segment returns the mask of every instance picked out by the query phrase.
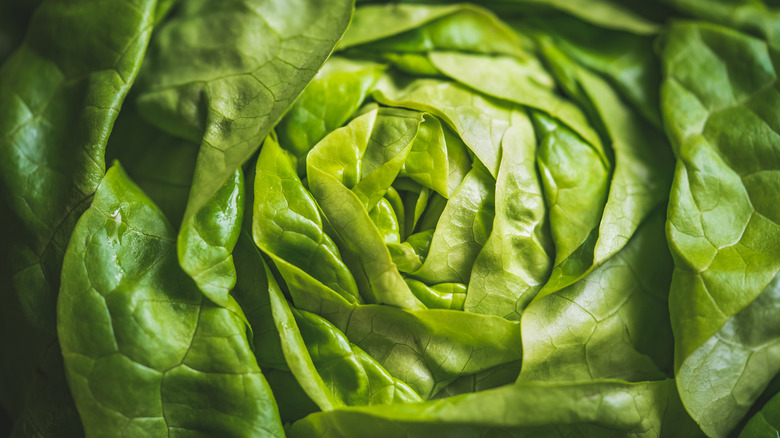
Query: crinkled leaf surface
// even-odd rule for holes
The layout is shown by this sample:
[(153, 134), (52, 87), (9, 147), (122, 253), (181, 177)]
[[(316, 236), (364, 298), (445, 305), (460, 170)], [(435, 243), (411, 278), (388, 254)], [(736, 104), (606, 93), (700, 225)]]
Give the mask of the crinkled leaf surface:
[(139, 97), (139, 106), (147, 119), (169, 132), (201, 143), (186, 217), (197, 213), (251, 155), (316, 73), (344, 32), (352, 14), (352, 0), (302, 0), (290, 1), (232, 0), (215, 3), (203, 0), (183, 2), (176, 16), (167, 22), (156, 37), (145, 62), (143, 78), (143, 91)]
[(98, 189), (91, 205), (79, 221), (66, 253), (62, 288), (58, 302), (58, 328), (68, 380), (87, 435), (102, 436), (138, 435), (165, 436), (178, 431), (225, 436), (267, 435), (283, 436), (275, 401), (251, 351), (242, 319), (232, 312), (209, 301), (179, 267), (176, 259), (174, 233), (161, 211), (128, 179), (122, 168), (117, 165), (110, 169)]
[(28, 426), (46, 435), (53, 428), (63, 434), (78, 433), (80, 428), (68, 398), (55, 394), (65, 391), (61, 367), (46, 357), (56, 351), (55, 305), (64, 250), (77, 219), (85, 209), (104, 172), (104, 150), (111, 128), (125, 97), (139, 70), (155, 17), (156, 1), (142, 0), (107, 2), (53, 1), (44, 2), (30, 21), (24, 42), (0, 69), (0, 185), (2, 199), (2, 285), (1, 325), (3, 333), (19, 333), (24, 335), (1, 337), (0, 354), (2, 358), (0, 388), (3, 404), (14, 418), (27, 408), (24, 400), (30, 389), (49, 393), (29, 395), (32, 403), (59, 400), (65, 402), (54, 415), (41, 417), (32, 411), (25, 414)]
[[(769, 285), (780, 270), (780, 208), (775, 195), (780, 183), (779, 142), (780, 122), (776, 110), (780, 95), (776, 77), (777, 52), (764, 41), (715, 25), (684, 23), (673, 26), (666, 37), (663, 59), (667, 77), (662, 92), (665, 121), (678, 157), (667, 225), (667, 236), (676, 266), (670, 294), (670, 309), (675, 338), (675, 360), (682, 399), (696, 421), (712, 436), (725, 436), (770, 379), (773, 373), (761, 365), (751, 365), (752, 350), (775, 337), (772, 326), (764, 327), (763, 316), (754, 313), (767, 311), (773, 321), (780, 317), (776, 306), (749, 311), (751, 304), (775, 287)], [(713, 384), (718, 403), (708, 403), (699, 389)], [(768, 344), (755, 358), (774, 356)], [(703, 82), (697, 79), (706, 72), (708, 80)], [(711, 361), (712, 355), (720, 355), (721, 360)], [(736, 337), (736, 344), (723, 340)]]
[(333, 132), (321, 141), (307, 157), (307, 175), (312, 194), (333, 228), (334, 238), (347, 259), (360, 289), (362, 298), (371, 303), (385, 303), (403, 308), (422, 309), (426, 307), (414, 297), (395, 266), (380, 234), (371, 219), (368, 212), (382, 197), (397, 175), (411, 147), (411, 143), (422, 120), (421, 113), (393, 109), (372, 111), (359, 117), (348, 125)]
[(461, 184), (447, 203), (439, 219), (423, 264), (413, 275), (429, 283), (439, 283), (450, 282), (467, 283), (475, 260), (488, 239), (490, 235), (493, 223), (495, 206), (495, 180), (482, 168), (474, 168), (466, 176)]
[(672, 270), (672, 262), (664, 238), (664, 209), (659, 209), (643, 224), (624, 249), (579, 281), (540, 299), (527, 308), (522, 317), (524, 354), (520, 381), (548, 381), (614, 378), (635, 381), (664, 379), (672, 366), (672, 335), (669, 321), (667, 299)]
[(177, 242), (178, 257), (182, 269), (190, 275), (206, 296), (220, 306), (230, 306), (228, 295), (236, 282), (236, 274), (232, 254), (240, 233), (244, 209), (244, 176), (240, 167), (234, 174), (195, 215), (185, 218)]
[(614, 165), (606, 201), (599, 226), (584, 243), (567, 258), (554, 266), (550, 279), (540, 293), (540, 297), (573, 283), (602, 263), (624, 247), (639, 225), (657, 206), (667, 199), (671, 176), (671, 159), (668, 145), (662, 134), (650, 125), (622, 99), (619, 93), (602, 77), (580, 66), (563, 54), (548, 38), (541, 38), (540, 42), (549, 61), (555, 64), (554, 70), (559, 79), (571, 79), (570, 87), (580, 91), (576, 97), (603, 125), (603, 133), (610, 141)]
[(526, 118), (524, 122), (517, 121), (504, 135), (502, 142), (502, 157), (495, 188), (495, 215), (490, 236), (474, 261), (469, 281), (464, 310), (471, 312), (497, 315), (512, 320), (519, 320), (523, 310), (547, 280), (552, 263), (549, 253), (552, 248), (549, 230), (546, 224), (545, 202), (542, 196), (542, 188), (536, 173), (536, 140), (530, 119)]

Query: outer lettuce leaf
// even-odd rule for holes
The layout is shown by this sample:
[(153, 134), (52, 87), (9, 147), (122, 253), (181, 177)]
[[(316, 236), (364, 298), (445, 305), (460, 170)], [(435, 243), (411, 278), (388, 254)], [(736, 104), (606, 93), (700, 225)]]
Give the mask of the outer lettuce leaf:
[[(219, 305), (228, 305), (227, 295), (235, 283), (235, 270), (231, 256), (241, 225), (240, 166), (255, 150), (316, 72), (341, 36), (351, 14), (351, 6), (347, 0), (315, 4), (302, 0), (297, 3), (246, 1), (219, 2), (218, 8), (206, 1), (185, 2), (175, 17), (162, 28), (153, 46), (147, 63), (143, 91), (138, 101), (143, 114), (151, 121), (169, 132), (201, 143), (188, 205), (179, 238), (178, 251), (182, 266), (196, 281), (207, 296)], [(305, 12), (292, 14), (296, 7)]]
[(522, 11), (537, 7), (555, 9), (602, 28), (625, 31), (640, 35), (654, 34), (660, 32), (660, 26), (630, 8), (625, 0), (489, 0), (487, 4), (497, 9), (509, 11)]
[(780, 36), (777, 31), (780, 26), (780, 4), (773, 0), (661, 0), (662, 2), (670, 5), (679, 11), (687, 15), (691, 15), (703, 20), (714, 22), (731, 28), (762, 37), (776, 47), (780, 44)]
[(229, 292), (236, 284), (236, 274), (232, 253), (240, 234), (244, 205), (244, 177), (240, 167), (234, 174), (195, 215), (185, 219), (177, 243), (178, 258), (183, 270), (188, 273), (207, 297), (220, 306), (229, 306)]
[(339, 46), (340, 50), (355, 46), (364, 45), (367, 51), (414, 52), (425, 52), (433, 49), (448, 50), (457, 50), (469, 52), (515, 54), (520, 52), (524, 43), (523, 39), (495, 16), (484, 9), (467, 4), (457, 5), (425, 5), (392, 4), (388, 5), (367, 5), (356, 10), (354, 19)]
[(16, 433), (78, 435), (81, 429), (65, 387), (56, 338), (55, 305), (65, 247), (78, 217), (84, 211), (104, 172), (104, 151), (111, 128), (127, 93), (137, 74), (149, 40), (155, 16), (156, 1), (140, 0), (119, 2), (65, 1), (50, 0), (43, 3), (30, 21), (24, 42), (0, 69), (0, 234), (3, 253), (0, 268), (1, 297), (0, 330), (7, 334), (0, 342), (0, 375), (0, 400), (13, 419), (23, 414), (22, 424), (17, 425)]
[(777, 394), (756, 414), (748, 422), (739, 435), (740, 438), (775, 438), (780, 432), (780, 394)]
[(229, 436), (263, 435), (284, 436), (273, 396), (253, 357), (240, 316), (209, 302), (179, 268), (175, 255), (174, 233), (161, 211), (129, 180), (119, 165), (110, 169), (97, 191), (93, 203), (78, 222), (65, 257), (63, 283), (58, 302), (58, 329), (69, 383), (87, 434), (100, 436), (141, 435), (165, 435), (181, 430), (202, 434)]
[(544, 69), (536, 58), (526, 56), (522, 58), (498, 56), (500, 57), (454, 52), (431, 52), (429, 56), (433, 64), (446, 75), (478, 91), (494, 97), (507, 100), (542, 111), (566, 124), (596, 150), (607, 165), (607, 158), (600, 138), (588, 121), (584, 113), (576, 105), (557, 94), (554, 90), (554, 81)]
[(352, 2), (347, 0), (314, 1), (310, 0), (284, 1), (233, 0), (215, 3), (203, 0), (184, 2), (178, 9), (178, 14), (162, 27), (152, 46), (144, 68), (143, 92), (139, 97), (139, 106), (145, 118), (169, 132), (201, 143), (185, 220), (197, 214), (236, 171), (257, 149), (273, 127), (316, 73), (344, 32), (352, 13)]
[(492, 436), (501, 437), (660, 437), (692, 436), (691, 422), (686, 420), (675, 391), (673, 379), (654, 382), (630, 383), (612, 380), (565, 383), (529, 382), (418, 404), (406, 404), (378, 407), (342, 409), (311, 415), (293, 424), (288, 433), (291, 438), (336, 436), (349, 437), (395, 437), (399, 436), (414, 437), (443, 436), (474, 437)]
[[(123, 112), (111, 137), (107, 154), (122, 161), (139, 186), (161, 208), (172, 223), (181, 223), (192, 179), (198, 148), (198, 144), (165, 133), (141, 120), (134, 108), (128, 108)], [(228, 294), (237, 280), (231, 254), (236, 241), (244, 206), (243, 174), (238, 170), (233, 176), (197, 215), (188, 219), (180, 231), (180, 239), (177, 246), (181, 266), (196, 282), (204, 293), (214, 302), (224, 306), (229, 305)]]
[(31, 16), (34, 11), (40, 4), (40, 0), (29, 1), (23, 0), (9, 0), (0, 5), (0, 65), (2, 65), (13, 52), (22, 44)]
[[(666, 36), (663, 58), (667, 78), (662, 91), (665, 122), (678, 158), (667, 223), (667, 237), (676, 265), (670, 296), (670, 309), (675, 338), (675, 361), (682, 400), (702, 429), (712, 436), (726, 436), (772, 377), (774, 372), (745, 358), (746, 352), (759, 348), (756, 360), (775, 357), (774, 347), (762, 343), (776, 341), (776, 327), (764, 323), (778, 320), (778, 307), (752, 306), (756, 299), (770, 299), (774, 294), (770, 285), (780, 269), (780, 210), (774, 194), (780, 186), (780, 166), (777, 137), (780, 127), (776, 109), (780, 99), (775, 68), (779, 59), (776, 51), (764, 41), (724, 28), (706, 24), (680, 23), (672, 26)], [(710, 387), (707, 396), (697, 388)], [(713, 356), (723, 360), (710, 361)]]
[[(609, 82), (635, 109), (658, 129), (662, 126), (660, 111), (659, 90), (661, 70), (659, 59), (653, 48), (655, 38), (647, 35), (637, 35), (593, 26), (568, 17), (540, 17), (528, 19), (531, 29), (538, 27), (548, 34), (555, 36), (556, 44), (566, 53), (579, 63), (605, 77)], [(524, 20), (518, 30), (523, 31)]]
[(730, 318), (718, 332), (689, 356), (677, 371), (678, 387), (683, 400), (696, 419), (701, 419), (702, 428), (711, 434), (718, 435), (718, 430), (732, 430), (745, 415), (767, 386), (770, 380), (780, 373), (780, 290), (780, 276), (777, 276), (751, 304)]

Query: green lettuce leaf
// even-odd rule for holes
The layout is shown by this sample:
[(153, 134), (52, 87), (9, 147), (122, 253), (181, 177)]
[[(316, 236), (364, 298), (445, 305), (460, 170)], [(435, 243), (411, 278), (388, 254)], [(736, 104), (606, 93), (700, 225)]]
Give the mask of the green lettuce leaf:
[[(755, 360), (776, 355), (771, 346), (763, 344), (777, 337), (775, 326), (765, 327), (762, 312), (771, 312), (772, 307), (751, 308), (758, 298), (772, 300), (773, 280), (780, 270), (780, 210), (773, 194), (780, 183), (776, 136), (780, 127), (775, 109), (779, 97), (775, 67), (778, 55), (766, 42), (732, 30), (709, 24), (681, 23), (671, 27), (666, 37), (663, 59), (667, 77), (662, 90), (664, 117), (677, 157), (677, 166), (670, 201), (667, 236), (676, 266), (670, 294), (670, 309), (675, 338), (675, 360), (682, 400), (702, 429), (712, 436), (726, 436), (777, 371), (775, 366), (752, 365), (742, 351), (760, 348)], [(706, 395), (698, 388), (711, 387)], [(708, 81), (698, 80), (705, 73)]]
[(63, 283), (58, 302), (58, 330), (69, 384), (87, 435), (111, 436), (167, 434), (181, 430), (203, 434), (242, 436), (249, 434), (284, 436), (275, 401), (254, 358), (240, 317), (206, 299), (178, 265), (175, 253), (175, 234), (162, 213), (129, 179), (120, 166), (116, 165), (110, 169), (101, 183), (90, 207), (78, 222), (65, 256)]
[(405, 436), (409, 437), (442, 436), (480, 437), (487, 435), (502, 437), (559, 437), (570, 436), (593, 437), (658, 437), (691, 436), (691, 422), (685, 420), (672, 380), (665, 380), (654, 382), (630, 383), (613, 380), (598, 380), (588, 382), (560, 383), (538, 382), (518, 384), (419, 404), (401, 404), (389, 406), (341, 409), (311, 415), (295, 423), (287, 435), (291, 437), (318, 437), (331, 436), (354, 437), (368, 436), (387, 437)]
[[(0, 68), (0, 240), (3, 249), (0, 264), (1, 297), (0, 328), (5, 335), (0, 342), (0, 400), (12, 418), (23, 416), (22, 424), (17, 425), (17, 433), (79, 435), (81, 428), (65, 386), (56, 337), (56, 302), (65, 247), (77, 220), (88, 204), (105, 171), (104, 152), (109, 135), (125, 98), (139, 71), (155, 18), (156, 1), (150, 0), (120, 2), (64, 1), (50, 0), (41, 4), (30, 21), (24, 41)], [(51, 411), (39, 408), (48, 405)]]

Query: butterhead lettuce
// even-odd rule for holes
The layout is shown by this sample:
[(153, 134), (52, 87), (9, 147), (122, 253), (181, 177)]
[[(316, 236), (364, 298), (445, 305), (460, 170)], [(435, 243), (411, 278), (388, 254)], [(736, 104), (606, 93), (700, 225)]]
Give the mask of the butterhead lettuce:
[(0, 9), (14, 24), (0, 28), (0, 239), (4, 256), (0, 269), (0, 422), (10, 436), (419, 437), (775, 437), (780, 431), (780, 122), (778, 85), (780, 5), (770, 0), (658, 0), (650, 2), (603, 0), (494, 0), (473, 4), (331, 0), (43, 0), (37, 8), (12, 1)]

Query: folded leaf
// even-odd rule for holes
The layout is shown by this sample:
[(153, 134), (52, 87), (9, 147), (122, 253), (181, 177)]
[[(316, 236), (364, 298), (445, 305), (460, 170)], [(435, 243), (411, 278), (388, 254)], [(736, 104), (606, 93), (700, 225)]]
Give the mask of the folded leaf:
[(302, 0), (291, 1), (229, 0), (216, 3), (204, 0), (182, 2), (177, 15), (161, 28), (145, 62), (143, 78), (143, 91), (137, 100), (142, 112), (149, 121), (172, 133), (201, 143), (200, 150), (185, 218), (195, 215), (258, 148), (262, 141), (314, 76), (341, 37), (351, 17), (353, 3), (348, 0), (332, 0), (324, 1)]

